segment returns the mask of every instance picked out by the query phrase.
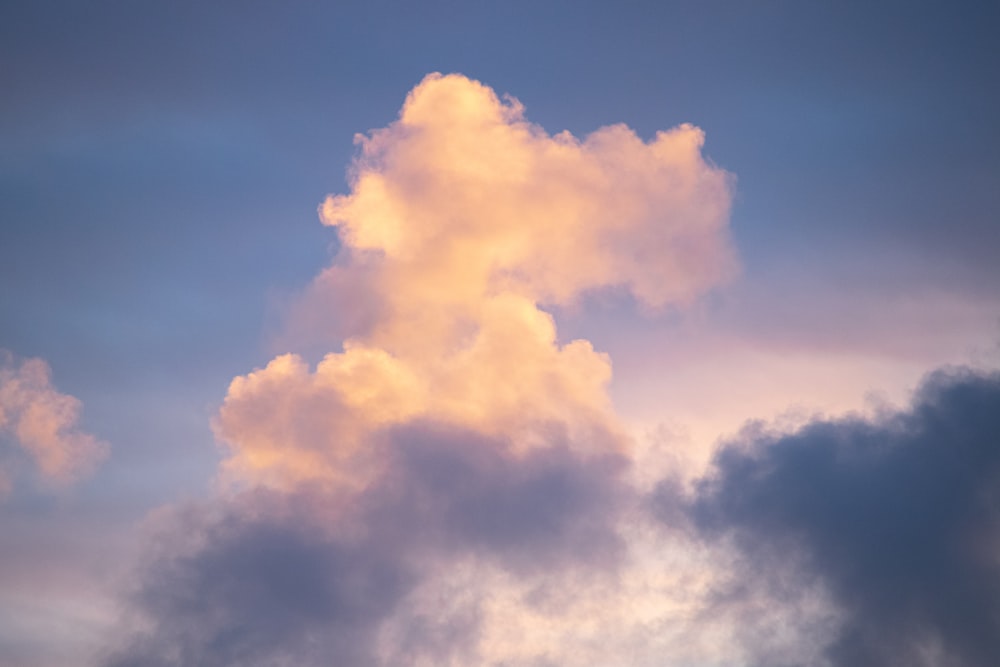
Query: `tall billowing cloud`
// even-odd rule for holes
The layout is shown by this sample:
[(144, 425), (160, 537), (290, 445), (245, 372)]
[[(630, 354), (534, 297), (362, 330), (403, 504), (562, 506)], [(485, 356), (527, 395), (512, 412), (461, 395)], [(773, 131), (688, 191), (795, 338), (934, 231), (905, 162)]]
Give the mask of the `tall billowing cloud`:
[[(836, 610), (837, 630), (827, 637), (824, 663), (839, 667), (873, 667), (889, 665), (984, 667), (995, 664), (1000, 653), (1000, 376), (942, 372), (931, 375), (917, 396), (912, 409), (873, 420), (854, 418), (815, 422), (791, 435), (752, 434), (719, 452), (714, 475), (704, 481), (689, 512), (703, 535), (729, 539), (741, 555), (737, 582), (757, 581), (774, 593), (772, 604), (783, 605), (818, 587), (827, 592)], [(717, 612), (739, 605), (743, 596), (733, 595), (718, 601)], [(664, 507), (670, 507), (677, 496), (664, 486)], [(748, 636), (749, 645), (761, 645), (762, 636)]]
[(644, 142), (623, 124), (600, 129), (582, 141), (565, 132), (552, 136), (524, 119), (524, 108), (513, 98), (501, 99), (488, 87), (459, 75), (430, 75), (408, 95), (397, 122), (357, 139), (361, 152), (353, 168), (351, 194), (330, 197), (320, 209), (324, 223), (338, 227), (343, 248), (336, 262), (317, 279), (317, 289), (326, 299), (309, 302), (316, 308), (337, 308), (350, 325), (340, 352), (327, 355), (313, 371), (299, 356), (287, 355), (233, 383), (217, 421), (217, 433), (233, 453), (226, 467), (237, 477), (281, 485), (308, 477), (364, 476), (368, 437), (379, 429), (418, 418), (437, 420), (488, 435), (510, 437), (520, 450), (544, 445), (548, 427), (555, 421), (575, 431), (575, 441), (590, 442), (593, 434), (618, 430), (605, 392), (611, 373), (610, 361), (583, 339), (559, 344), (553, 319), (540, 306), (568, 303), (590, 290), (624, 286), (650, 308), (687, 303), (734, 272), (727, 232), (731, 178), (702, 157), (703, 132), (686, 124)]
[[(27, 453), (45, 481), (58, 485), (65, 485), (86, 474), (107, 454), (108, 446), (93, 436), (80, 430), (77, 425), (81, 408), (81, 402), (74, 397), (57, 391), (51, 382), (51, 370), (43, 359), (18, 360), (8, 352), (0, 351), (0, 439), (11, 442), (17, 450)], [(11, 482), (6, 461), (0, 461), (0, 490), (8, 488)]]
[[(598, 603), (593, 591), (641, 593), (646, 582), (620, 579), (631, 559), (623, 519), (642, 505), (628, 481), (629, 437), (614, 415), (607, 392), (611, 361), (584, 340), (560, 341), (547, 305), (567, 304), (599, 288), (625, 288), (647, 307), (682, 306), (728, 277), (735, 270), (726, 230), (732, 179), (701, 156), (702, 132), (684, 125), (645, 142), (624, 126), (605, 127), (580, 141), (567, 133), (550, 136), (524, 119), (521, 104), (463, 76), (430, 75), (409, 94), (397, 121), (362, 138), (349, 194), (329, 198), (321, 208), (322, 220), (338, 228), (342, 248), (333, 265), (317, 278), (310, 307), (333, 310), (346, 327), (342, 345), (313, 367), (301, 356), (289, 353), (232, 382), (214, 426), (230, 455), (223, 465), (222, 499), (166, 513), (131, 589), (129, 608), (137, 625), (106, 657), (112, 666), (349, 665), (589, 664), (594, 651), (613, 651), (592, 622), (581, 622), (582, 608), (612, 623), (629, 601)], [(582, 647), (572, 657), (559, 648), (578, 642)]]

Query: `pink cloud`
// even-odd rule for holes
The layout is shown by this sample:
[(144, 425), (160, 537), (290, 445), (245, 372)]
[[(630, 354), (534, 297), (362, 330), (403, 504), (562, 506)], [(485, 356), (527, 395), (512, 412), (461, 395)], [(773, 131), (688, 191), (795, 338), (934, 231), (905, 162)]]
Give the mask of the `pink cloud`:
[(370, 464), (367, 441), (380, 430), (416, 419), (429, 419), (512, 441), (523, 451), (545, 445), (547, 429), (556, 422), (575, 432), (574, 442), (609, 441), (586, 434), (622, 432), (606, 390), (611, 377), (611, 360), (583, 339), (561, 343), (546, 304), (569, 303), (595, 289), (625, 287), (647, 306), (684, 305), (731, 276), (736, 269), (727, 231), (732, 177), (702, 157), (703, 132), (689, 124), (659, 133), (647, 143), (623, 124), (602, 128), (581, 140), (566, 132), (551, 135), (525, 119), (522, 104), (464, 76), (431, 74), (409, 93), (396, 122), (357, 139), (361, 151), (352, 169), (351, 193), (329, 197), (320, 209), (323, 223), (338, 227), (343, 249), (338, 259), (318, 279), (296, 317), (323, 323), (332, 310), (346, 327), (342, 352), (330, 353), (313, 369), (296, 355), (281, 355), (262, 369), (234, 380), (216, 423), (216, 433), (232, 452), (225, 469), (234, 478), (283, 485), (310, 478), (365, 480)]
[[(52, 384), (50, 368), (44, 360), (36, 358), (18, 361), (10, 353), (0, 353), (0, 433), (29, 455), (43, 479), (57, 485), (66, 485), (92, 471), (95, 465), (107, 455), (108, 445), (76, 427), (82, 405), (75, 397), (58, 392)], [(0, 471), (4, 482), (0, 487), (10, 488), (10, 471)]]

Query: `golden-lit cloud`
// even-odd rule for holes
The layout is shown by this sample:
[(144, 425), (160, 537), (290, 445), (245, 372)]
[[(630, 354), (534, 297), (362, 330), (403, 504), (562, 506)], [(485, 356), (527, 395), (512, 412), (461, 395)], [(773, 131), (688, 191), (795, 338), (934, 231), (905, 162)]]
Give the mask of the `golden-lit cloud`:
[(624, 287), (647, 307), (682, 306), (733, 274), (735, 267), (727, 230), (732, 178), (702, 157), (703, 133), (685, 124), (644, 141), (623, 124), (603, 128), (580, 140), (567, 132), (551, 135), (525, 119), (522, 104), (462, 75), (430, 75), (409, 94), (396, 122), (356, 139), (361, 149), (352, 171), (350, 194), (329, 197), (320, 209), (323, 222), (338, 228), (343, 248), (333, 265), (317, 278), (312, 308), (338, 310), (338, 318), (351, 324), (340, 352), (330, 353), (313, 369), (297, 355), (282, 355), (263, 368), (233, 381), (214, 428), (231, 453), (225, 469), (235, 479), (285, 485), (309, 478), (363, 481), (370, 472), (371, 434), (413, 420), (434, 420), (510, 442), (517, 452), (545, 446), (556, 423), (578, 448), (620, 446), (624, 439), (607, 395), (611, 361), (584, 340), (560, 341), (546, 305), (568, 304), (597, 288)]
[[(76, 427), (82, 404), (75, 397), (58, 392), (52, 384), (50, 368), (44, 360), (35, 358), (19, 361), (10, 354), (0, 350), (0, 437), (11, 440), (17, 447), (28, 454), (44, 479), (57, 485), (65, 485), (86, 474), (107, 454), (108, 445)], [(9, 471), (0, 470), (0, 490), (9, 489), (11, 484)]]
[(397, 317), (416, 306), (409, 300), (417, 295), (421, 305), (474, 307), (486, 295), (509, 291), (539, 302), (567, 302), (586, 289), (625, 284), (639, 299), (654, 306), (689, 301), (733, 272), (726, 231), (730, 194), (730, 176), (706, 162), (701, 153), (704, 133), (688, 124), (658, 134), (648, 143), (622, 124), (602, 128), (581, 141), (564, 131), (552, 137), (523, 118), (524, 108), (515, 100), (501, 101), (490, 88), (460, 76), (431, 75), (410, 93), (396, 123), (358, 139), (362, 153), (356, 164), (351, 194), (328, 198), (321, 210), (324, 223), (339, 226), (343, 240), (353, 250), (378, 252), (385, 262), (383, 293)]
[[(698, 559), (664, 577), (659, 560), (636, 567), (650, 553), (663, 554), (660, 523), (651, 519), (630, 476), (632, 440), (608, 398), (612, 361), (585, 339), (561, 340), (549, 307), (569, 305), (598, 289), (628, 290), (645, 308), (682, 307), (735, 271), (727, 230), (731, 177), (703, 159), (701, 131), (687, 124), (643, 141), (624, 125), (603, 128), (581, 140), (565, 132), (553, 136), (525, 120), (521, 104), (463, 76), (430, 75), (410, 93), (396, 122), (360, 138), (349, 194), (329, 197), (321, 208), (322, 221), (338, 228), (342, 251), (316, 280), (305, 307), (331, 312), (345, 329), (338, 346), (314, 365), (292, 352), (232, 381), (213, 428), (230, 453), (221, 471), (227, 489), (218, 508), (179, 512), (163, 525), (170, 544), (153, 555), (133, 599), (135, 616), (151, 624), (120, 645), (107, 664), (122, 667), (181, 651), (184, 663), (244, 664), (250, 656), (259, 661), (307, 664), (330, 654), (357, 665), (530, 664), (568, 644), (580, 647), (558, 657), (567, 666), (614, 659), (654, 622), (679, 633), (699, 591), (684, 589), (689, 601), (662, 604), (663, 588), (704, 575)], [(290, 594), (273, 597), (288, 572), (273, 567), (294, 562)], [(662, 658), (663, 642), (652, 642), (632, 659)], [(614, 624), (620, 643), (603, 642), (601, 624)]]

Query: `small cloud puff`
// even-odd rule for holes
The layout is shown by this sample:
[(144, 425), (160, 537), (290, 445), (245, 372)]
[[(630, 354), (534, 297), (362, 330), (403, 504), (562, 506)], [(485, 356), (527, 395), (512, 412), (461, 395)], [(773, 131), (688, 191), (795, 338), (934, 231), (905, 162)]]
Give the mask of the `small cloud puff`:
[[(76, 428), (82, 404), (75, 397), (58, 392), (52, 385), (50, 368), (44, 360), (35, 358), (19, 361), (9, 352), (0, 351), (0, 436), (30, 456), (44, 480), (57, 485), (66, 485), (90, 472), (107, 454), (109, 445)], [(8, 490), (10, 483), (10, 469), (0, 471)]]

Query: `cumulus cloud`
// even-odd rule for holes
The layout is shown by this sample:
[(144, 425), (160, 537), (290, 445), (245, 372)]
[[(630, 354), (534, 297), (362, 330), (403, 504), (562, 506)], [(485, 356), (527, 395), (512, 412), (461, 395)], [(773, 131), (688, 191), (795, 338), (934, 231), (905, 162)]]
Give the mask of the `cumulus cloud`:
[[(939, 372), (929, 377), (909, 410), (873, 419), (850, 418), (815, 422), (788, 436), (753, 432), (719, 452), (714, 475), (703, 482), (688, 509), (696, 527), (706, 536), (731, 541), (741, 555), (737, 582), (762, 581), (773, 605), (793, 603), (818, 587), (831, 599), (838, 622), (826, 645), (824, 661), (831, 665), (858, 667), (893, 665), (984, 667), (995, 664), (1000, 646), (1000, 375), (979, 375), (969, 372)], [(660, 498), (660, 510), (676, 508), (677, 493), (663, 486)], [(717, 603), (720, 611), (746, 600), (737, 594)], [(762, 636), (746, 636), (748, 644), (762, 644)]]
[(323, 222), (337, 227), (343, 249), (314, 285), (310, 308), (332, 310), (345, 327), (342, 346), (313, 366), (297, 354), (285, 354), (232, 382), (213, 428), (230, 455), (223, 463), (219, 499), (168, 512), (135, 579), (127, 607), (138, 621), (104, 661), (108, 666), (257, 665), (346, 665), (591, 664), (593, 655), (619, 660), (628, 650), (603, 640), (594, 618), (621, 625), (638, 599), (649, 605), (648, 579), (625, 574), (631, 555), (626, 536), (638, 502), (629, 480), (629, 439), (607, 398), (611, 361), (585, 340), (560, 341), (548, 305), (566, 304), (602, 287), (626, 289), (647, 307), (682, 306), (730, 276), (735, 268), (726, 230), (732, 179), (701, 156), (702, 132), (687, 124), (643, 141), (625, 126), (604, 127), (581, 141), (565, 132), (552, 136), (524, 119), (523, 106), (466, 77), (430, 75), (409, 94), (397, 122), (360, 138), (349, 194), (330, 197), (320, 209)]
[[(0, 351), (0, 438), (11, 443), (14, 448), (27, 454), (34, 463), (43, 479), (57, 485), (65, 485), (86, 474), (107, 454), (108, 446), (93, 436), (78, 429), (77, 423), (81, 409), (81, 402), (72, 396), (58, 392), (51, 383), (51, 373), (48, 364), (42, 359), (17, 360), (10, 352)], [(0, 470), (0, 489), (9, 488), (12, 470), (8, 468)]]
[(559, 422), (579, 431), (571, 440), (580, 444), (608, 440), (591, 434), (618, 429), (605, 389), (611, 376), (610, 360), (584, 340), (559, 343), (553, 319), (541, 305), (567, 303), (594, 289), (623, 286), (649, 307), (684, 304), (731, 275), (734, 269), (727, 228), (732, 178), (702, 157), (703, 132), (688, 124), (660, 133), (646, 143), (623, 125), (605, 127), (580, 140), (565, 132), (552, 136), (524, 119), (524, 108), (513, 98), (500, 99), (490, 88), (460, 75), (430, 75), (409, 94), (396, 122), (357, 139), (361, 151), (353, 167), (350, 194), (329, 197), (320, 209), (324, 223), (338, 227), (343, 249), (334, 264), (317, 279), (310, 308), (333, 309), (347, 326), (342, 351), (327, 355), (314, 370), (295, 354), (278, 357), (266, 367), (234, 381), (216, 423), (216, 432), (233, 454), (226, 465), (232, 477), (283, 486), (311, 476), (343, 480), (345, 468), (361, 483), (371, 474), (366, 442), (372, 431), (420, 417), (450, 423), (487, 435), (510, 437), (522, 450), (545, 445), (546, 435), (537, 425)]
[(489, 294), (509, 291), (538, 301), (565, 303), (582, 291), (609, 285), (626, 285), (641, 299), (653, 305), (688, 301), (732, 273), (732, 259), (726, 237), (730, 190), (729, 175), (707, 163), (701, 154), (703, 132), (686, 124), (644, 142), (623, 124), (602, 128), (581, 141), (566, 132), (552, 136), (524, 119), (524, 108), (514, 99), (501, 100), (486, 86), (457, 75), (430, 75), (410, 93), (396, 123), (358, 139), (361, 149), (352, 181), (352, 194), (329, 197), (320, 210), (325, 223), (338, 226), (349, 248), (376, 252), (389, 264), (382, 276), (387, 305), (397, 318), (413, 307), (410, 297), (420, 293), (422, 304), (473, 307)]

